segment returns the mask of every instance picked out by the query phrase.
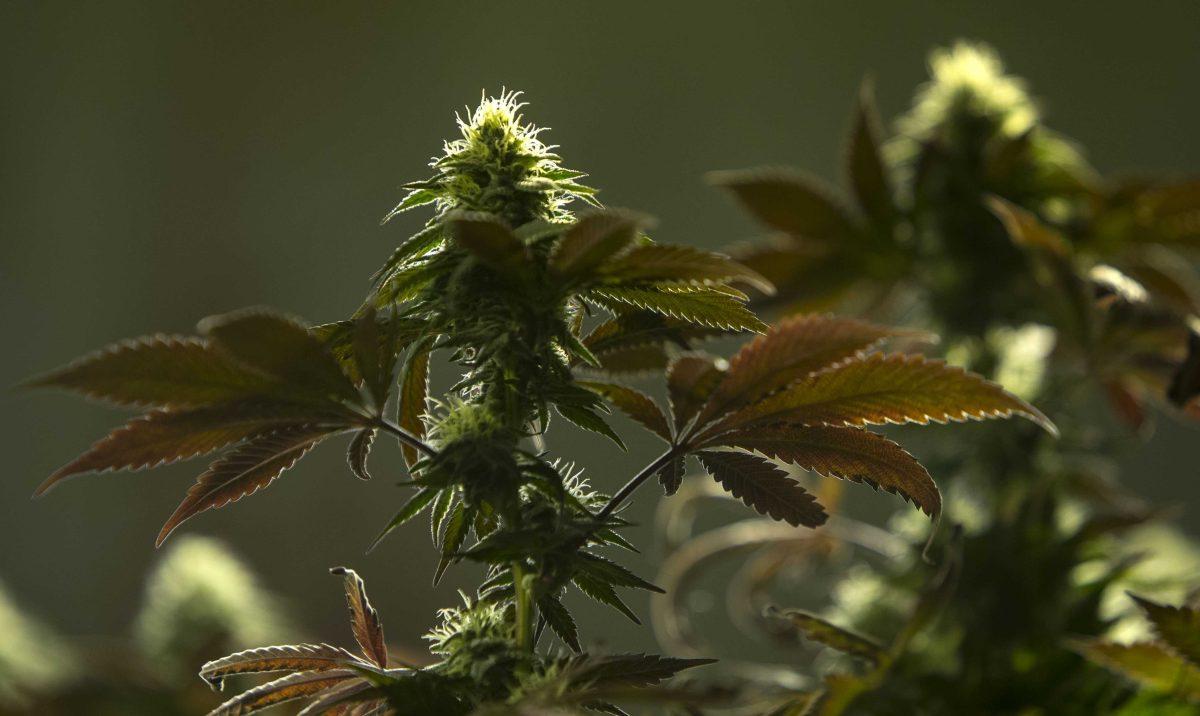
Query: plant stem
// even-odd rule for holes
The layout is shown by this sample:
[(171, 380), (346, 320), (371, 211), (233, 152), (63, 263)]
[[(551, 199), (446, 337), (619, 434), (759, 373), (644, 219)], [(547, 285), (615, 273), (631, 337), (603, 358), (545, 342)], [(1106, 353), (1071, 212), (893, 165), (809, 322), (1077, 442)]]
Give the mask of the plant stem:
[(384, 417), (380, 416), (374, 421), (377, 427), (393, 435), (401, 442), (417, 450), (428, 457), (437, 457), (438, 451), (420, 439)]
[(632, 478), (613, 495), (603, 509), (596, 515), (596, 519), (602, 521), (610, 515), (625, 502), (642, 483), (677, 456), (678, 446), (673, 446), (644, 468)]

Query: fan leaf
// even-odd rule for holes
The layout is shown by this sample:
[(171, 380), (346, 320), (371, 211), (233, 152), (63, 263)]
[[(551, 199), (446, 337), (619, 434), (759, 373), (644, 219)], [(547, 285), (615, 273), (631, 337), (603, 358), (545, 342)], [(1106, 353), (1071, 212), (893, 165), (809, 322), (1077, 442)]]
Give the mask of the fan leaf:
[(722, 437), (715, 444), (746, 449), (824, 475), (866, 484), (898, 495), (916, 505), (931, 517), (940, 514), (942, 502), (940, 492), (927, 470), (910, 454), (893, 441), (862, 429), (843, 427), (777, 425), (760, 427)]
[(355, 386), (342, 371), (326, 344), (303, 324), (284, 315), (260, 309), (251, 309), (208, 318), (201, 322), (200, 331), (213, 339), (215, 345), (246, 365), (280, 379), (289, 390), (342, 400), (355, 404), (361, 403), (361, 398)]
[(695, 454), (706, 470), (729, 493), (760, 513), (795, 526), (817, 527), (827, 520), (826, 512), (811, 494), (782, 470), (767, 460), (747, 453), (703, 451)]
[(710, 174), (711, 181), (731, 191), (754, 216), (770, 227), (795, 237), (834, 242), (852, 237), (858, 232), (844, 209), (827, 191), (814, 181), (793, 172), (769, 169), (716, 172)]
[(291, 467), (313, 446), (336, 431), (325, 427), (304, 425), (280, 429), (251, 441), (213, 463), (207, 471), (201, 474), (182, 502), (163, 527), (156, 541), (157, 547), (183, 522), (202, 512), (222, 507), (264, 488), (283, 472)]
[(676, 431), (681, 433), (692, 421), (723, 379), (724, 372), (720, 365), (710, 357), (698, 355), (691, 355), (678, 358), (670, 366), (667, 373), (667, 390)]
[(124, 406), (151, 407), (195, 407), (236, 401), (276, 391), (279, 386), (278, 380), (238, 363), (203, 340), (189, 337), (157, 335), (121, 342), (85, 356), (62, 368), (28, 382), (29, 387), (54, 387), (73, 391), (92, 398)]
[(358, 678), (358, 674), (353, 671), (341, 669), (332, 669), (317, 671), (305, 671), (288, 675), (253, 688), (225, 702), (210, 712), (208, 716), (240, 716), (253, 713), (284, 702), (317, 695), (348, 680)]
[(670, 428), (664, 415), (654, 400), (639, 391), (617, 384), (591, 382), (579, 382), (581, 386), (594, 391), (601, 395), (627, 415), (669, 443), (672, 439)]
[(850, 361), (802, 380), (722, 419), (708, 434), (746, 426), (785, 422), (808, 425), (853, 426), (914, 423), (924, 425), (931, 421), (940, 423), (1003, 418), (1016, 414), (1031, 420), (1055, 436), (1058, 432), (1049, 419), (1031, 405), (1007, 392), (1000, 386), (977, 375), (919, 355), (871, 354), (861, 359)]
[(579, 652), (581, 648), (578, 637), (578, 631), (576, 623), (567, 609), (557, 597), (547, 594), (538, 599), (537, 604), (540, 613), (553, 632), (574, 652)]
[(446, 222), (454, 241), (491, 268), (503, 271), (520, 270), (527, 262), (527, 251), (525, 245), (498, 219), (492, 215), (472, 212), (459, 212), (452, 215)]
[(633, 307), (700, 325), (732, 331), (743, 331), (762, 332), (768, 327), (759, 319), (739, 300), (715, 289), (687, 291), (671, 291), (652, 288), (614, 287), (591, 290), (587, 295), (589, 299), (618, 314), (626, 307)]
[(368, 469), (367, 462), (377, 431), (374, 427), (358, 431), (350, 443), (347, 453), (347, 461), (354, 475), (363, 481), (371, 479)]
[(593, 656), (583, 655), (571, 658), (565, 668), (573, 685), (594, 687), (615, 686), (644, 687), (655, 685), (688, 669), (715, 663), (714, 659), (686, 659), (636, 653)]
[(640, 230), (648, 221), (645, 217), (629, 212), (617, 210), (603, 210), (589, 213), (581, 218), (565, 232), (552, 251), (549, 261), (550, 268), (564, 277), (573, 278), (590, 274), (610, 257), (618, 253), (634, 241)]
[(658, 471), (658, 479), (664, 490), (664, 493), (668, 496), (674, 495), (678, 490), (681, 485), (684, 474), (684, 458), (681, 456), (671, 460)]
[(344, 422), (342, 417), (299, 406), (258, 402), (239, 403), (182, 410), (157, 410), (132, 420), (92, 445), (89, 450), (47, 478), (36, 490), (35, 497), (44, 494), (62, 480), (82, 473), (115, 470), (142, 470), (210, 453), (246, 439), (256, 437), (288, 425), (317, 423), (324, 419), (334, 424)]
[(1130, 595), (1150, 620), (1162, 641), (1192, 663), (1195, 667), (1200, 668), (1200, 610), (1187, 607), (1176, 607), (1165, 605), (1134, 595)]
[(343, 567), (335, 567), (330, 570), (330, 574), (343, 577), (347, 605), (351, 615), (351, 623), (353, 634), (364, 656), (370, 661), (381, 668), (387, 668), (388, 658), (382, 625), (378, 613), (370, 603), (366, 594), (364, 582), (354, 570)]
[(368, 552), (372, 550), (393, 530), (409, 521), (417, 515), (442, 495), (448, 495), (450, 491), (441, 491), (430, 488), (422, 488), (409, 499), (393, 517), (368, 548)]
[(737, 281), (744, 283), (765, 294), (774, 294), (774, 286), (760, 274), (724, 255), (687, 246), (649, 244), (636, 247), (603, 267), (603, 276), (608, 280), (623, 284), (666, 283), (676, 282), (705, 286)]
[(728, 370), (702, 412), (701, 422), (706, 422), (727, 412), (749, 404), (802, 378), (873, 348), (889, 337), (906, 334), (899, 331), (853, 319), (808, 315), (786, 319), (746, 344), (730, 361)]
[[(428, 392), (429, 362), (430, 353), (426, 345), (420, 345), (406, 365), (402, 381), (397, 409), (399, 426), (416, 437), (423, 438), (426, 434), (426, 426), (422, 417), (425, 413)], [(411, 468), (419, 456), (417, 450), (406, 444), (402, 444), (402, 451), (406, 464)]]
[(357, 663), (358, 659), (344, 649), (323, 643), (319, 644), (287, 645), (256, 648), (236, 653), (204, 664), (199, 674), (214, 690), (222, 690), (225, 677), (240, 674), (285, 671), (320, 671), (342, 667), (351, 663)]

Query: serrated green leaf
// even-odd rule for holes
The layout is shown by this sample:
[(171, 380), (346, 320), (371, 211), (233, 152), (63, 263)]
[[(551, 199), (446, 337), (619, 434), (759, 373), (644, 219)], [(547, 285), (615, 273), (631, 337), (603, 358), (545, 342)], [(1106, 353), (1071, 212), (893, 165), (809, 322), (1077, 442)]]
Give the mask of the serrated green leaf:
[(1164, 643), (1193, 664), (1196, 668), (1200, 668), (1200, 610), (1188, 607), (1175, 607), (1162, 604), (1131, 594), (1131, 596), (1154, 626), (1157, 633)]
[(438, 498), (450, 494), (450, 490), (439, 490), (431, 488), (422, 488), (411, 497), (392, 518), (371, 544), (367, 551), (372, 550), (393, 530), (411, 520)]
[(587, 596), (620, 612), (636, 624), (641, 625), (640, 621), (634, 613), (620, 598), (612, 586), (607, 582), (597, 578), (585, 572), (577, 572), (572, 577), (572, 582)]
[(734, 331), (746, 330), (761, 333), (768, 327), (738, 300), (715, 290), (679, 291), (650, 288), (613, 287), (613, 288), (593, 289), (586, 294), (587, 298), (617, 313), (629, 306), (700, 325)]
[(507, 272), (522, 270), (527, 262), (527, 251), (525, 245), (512, 234), (511, 230), (495, 217), (487, 214), (463, 212), (459, 212), (449, 216), (445, 222), (454, 241), (492, 268)]
[(704, 451), (695, 454), (705, 469), (727, 491), (760, 513), (795, 526), (815, 527), (824, 523), (828, 516), (815, 497), (783, 471), (765, 459), (745, 453)]
[(634, 588), (641, 589), (657, 593), (665, 593), (661, 588), (639, 577), (626, 568), (606, 558), (584, 552), (579, 552), (576, 559), (576, 564), (579, 569), (597, 579), (605, 582), (613, 586)]
[(578, 653), (581, 649), (579, 642), (577, 625), (567, 609), (557, 597), (547, 594), (537, 600), (538, 609), (550, 628), (571, 650)]
[(638, 653), (605, 655), (580, 655), (569, 660), (564, 668), (569, 675), (571, 683), (577, 686), (603, 687), (608, 686), (626, 686), (641, 687), (652, 686), (672, 677), (685, 670), (714, 663), (714, 659), (685, 659)]
[(846, 654), (863, 658), (873, 663), (878, 663), (884, 660), (886, 656), (882, 646), (873, 640), (831, 623), (807, 612), (792, 609), (784, 610), (768, 608), (767, 615), (787, 622), (807, 638)]
[[(406, 365), (401, 383), (397, 408), (397, 419), (400, 427), (415, 437), (424, 438), (426, 434), (426, 426), (422, 417), (426, 411), (426, 402), (428, 394), (429, 363), (430, 353), (426, 344), (421, 344), (414, 351)], [(402, 447), (403, 458), (410, 469), (420, 456), (416, 449), (404, 443)]]
[(590, 408), (576, 405), (558, 403), (555, 407), (559, 414), (578, 427), (607, 437), (617, 444), (622, 450), (627, 449), (620, 437), (603, 418)]
[(601, 275), (606, 282), (624, 285), (652, 284), (677, 282), (705, 286), (709, 286), (736, 281), (742, 282), (769, 296), (775, 291), (773, 285), (760, 274), (724, 255), (687, 246), (648, 244), (635, 247), (602, 267)]
[(474, 511), (470, 509), (463, 503), (459, 503), (450, 512), (445, 521), (445, 529), (441, 542), (441, 558), (436, 568), (433, 583), (438, 584), (450, 564), (457, 560), (460, 549), (468, 533), (474, 518)]
[(358, 431), (348, 446), (347, 461), (354, 475), (362, 480), (369, 480), (371, 476), (368, 471), (367, 462), (377, 431), (374, 427)]

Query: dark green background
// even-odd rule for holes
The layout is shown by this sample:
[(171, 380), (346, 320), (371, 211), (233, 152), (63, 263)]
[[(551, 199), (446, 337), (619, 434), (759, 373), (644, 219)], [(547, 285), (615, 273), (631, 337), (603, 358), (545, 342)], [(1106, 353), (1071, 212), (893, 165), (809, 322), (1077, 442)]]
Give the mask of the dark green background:
[[(1051, 124), (1078, 139), (1101, 170), (1181, 173), (1200, 169), (1200, 3), (887, 2), (855, 3), (393, 3), (389, 5), (238, 3), (6, 3), (0, 6), (0, 337), (0, 374), (10, 383), (116, 339), (158, 331), (186, 332), (204, 315), (253, 304), (274, 305), (318, 322), (341, 318), (356, 306), (376, 265), (425, 218), (412, 214), (382, 230), (376, 222), (400, 197), (399, 182), (423, 176), (427, 160), (454, 129), (452, 112), (503, 86), (526, 90), (529, 118), (548, 126), (568, 165), (589, 171), (605, 202), (658, 215), (660, 239), (715, 247), (749, 236), (755, 229), (700, 176), (712, 169), (788, 163), (834, 177), (848, 111), (861, 76), (873, 73), (885, 116), (895, 116), (923, 76), (927, 49), (963, 36), (992, 42), (1042, 98)], [(0, 493), (0, 578), (22, 603), (72, 634), (110, 633), (122, 629), (137, 606), (143, 575), (156, 558), (152, 539), (202, 463), (149, 473), (82, 478), (38, 502), (27, 499), (37, 482), (120, 419), (112, 412), (62, 395), (3, 393)], [(380, 452), (371, 484), (351, 478), (336, 447), (327, 446), (265, 493), (192, 521), (185, 529), (229, 540), (319, 638), (347, 641), (339, 590), (324, 568), (346, 562), (363, 572), (395, 644), (411, 646), (467, 576), (460, 571), (439, 591), (427, 586), (435, 559), (420, 524), (365, 557), (361, 551), (401, 498), (391, 483), (403, 476), (394, 450)], [(1199, 495), (1191, 447), (1197, 434), (1166, 426), (1130, 481), (1156, 497), (1182, 499)], [(632, 440), (630, 454), (620, 454), (596, 438), (572, 433), (552, 446), (582, 460), (594, 481), (611, 490), (658, 449), (648, 440)], [(645, 646), (648, 637), (597, 611), (584, 624), (617, 647)], [(645, 520), (655, 496), (649, 489), (634, 517)], [(971, 440), (971, 427), (962, 427), (952, 439)]]

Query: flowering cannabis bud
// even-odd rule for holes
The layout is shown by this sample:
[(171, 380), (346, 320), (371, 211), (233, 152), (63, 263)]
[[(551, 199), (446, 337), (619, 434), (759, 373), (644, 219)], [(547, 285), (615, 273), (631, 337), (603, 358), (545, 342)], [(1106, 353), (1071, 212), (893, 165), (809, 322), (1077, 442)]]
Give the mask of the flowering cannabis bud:
[(468, 108), (466, 118), (456, 117), (462, 137), (444, 143), (443, 155), (430, 161), (436, 175), (426, 181), (406, 185), (410, 192), (384, 220), (410, 208), (434, 202), (440, 216), (452, 210), (484, 212), (501, 217), (514, 227), (536, 220), (560, 223), (573, 218), (565, 206), (578, 198), (593, 204), (594, 189), (577, 183), (584, 173), (563, 168), (553, 146), (546, 145), (537, 137), (545, 130), (523, 122), (518, 92), (503, 92), (497, 97), (483, 97), (474, 111)]

